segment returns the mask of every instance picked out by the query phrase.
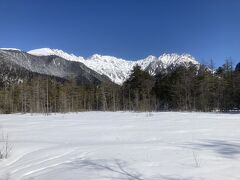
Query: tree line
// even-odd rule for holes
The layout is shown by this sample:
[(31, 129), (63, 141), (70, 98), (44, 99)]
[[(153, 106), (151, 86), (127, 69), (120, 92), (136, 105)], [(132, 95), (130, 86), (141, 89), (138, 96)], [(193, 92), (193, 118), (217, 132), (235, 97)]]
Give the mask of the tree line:
[(35, 76), (29, 79), (26, 79), (19, 83), (15, 83), (10, 85), (1, 85), (0, 90), (0, 113), (46, 113), (61, 112), (98, 111), (118, 111), (120, 110), (127, 111), (198, 111), (210, 112), (211, 111), (221, 111), (225, 112), (240, 109), (240, 63), (234, 68), (230, 61), (226, 61), (224, 65), (214, 70), (210, 67), (203, 65), (172, 66), (154, 76), (152, 76), (138, 66), (134, 67), (128, 79), (121, 86), (111, 83), (81, 85), (77, 84), (75, 80), (69, 81), (60, 81), (56, 79), (45, 76)]

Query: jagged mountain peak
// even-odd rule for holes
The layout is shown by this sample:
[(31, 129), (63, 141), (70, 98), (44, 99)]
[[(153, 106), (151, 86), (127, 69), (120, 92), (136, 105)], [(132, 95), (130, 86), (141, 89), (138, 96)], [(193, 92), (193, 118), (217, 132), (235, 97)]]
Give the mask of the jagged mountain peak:
[(89, 58), (87, 59), (90, 59), (97, 60), (102, 58), (102, 55), (98, 54), (94, 54)]
[(145, 60), (151, 60), (156, 59), (156, 56), (150, 55), (146, 57)]
[(189, 54), (182, 54), (180, 55), (175, 53), (167, 54), (166, 53), (164, 54), (160, 56), (159, 56), (158, 60), (162, 62), (165, 66), (169, 66), (171, 64), (179, 64), (183, 63), (187, 64), (185, 63), (199, 64), (197, 60), (192, 56)]

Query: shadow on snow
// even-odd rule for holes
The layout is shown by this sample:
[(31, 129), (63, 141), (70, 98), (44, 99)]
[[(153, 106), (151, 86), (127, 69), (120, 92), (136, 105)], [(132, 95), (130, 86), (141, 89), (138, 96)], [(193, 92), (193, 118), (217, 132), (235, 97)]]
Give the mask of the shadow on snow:
[(235, 142), (228, 141), (222, 140), (202, 140), (201, 142), (197, 143), (189, 143), (183, 146), (186, 147), (191, 147), (192, 149), (203, 150), (209, 150), (213, 151), (213, 152), (218, 154), (223, 157), (228, 158), (234, 158), (238, 155), (240, 155), (240, 144)]
[(113, 160), (114, 161), (98, 160), (92, 160), (88, 159), (86, 160), (78, 159), (68, 164), (70, 167), (75, 169), (75, 168), (79, 169), (80, 168), (84, 168), (89, 171), (91, 172), (92, 171), (96, 172), (97, 171), (104, 171), (112, 173), (116, 176), (112, 177), (104, 177), (107, 178), (113, 179), (128, 180), (147, 180), (141, 176), (143, 175), (129, 168), (128, 167), (126, 163), (117, 159)]

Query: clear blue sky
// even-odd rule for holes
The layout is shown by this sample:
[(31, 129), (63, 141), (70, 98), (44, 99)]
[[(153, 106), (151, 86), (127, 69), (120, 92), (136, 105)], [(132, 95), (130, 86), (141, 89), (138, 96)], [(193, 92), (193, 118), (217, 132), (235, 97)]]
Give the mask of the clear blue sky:
[(62, 49), (68, 52), (87, 57), (95, 53), (111, 55), (128, 59), (139, 59), (151, 54), (157, 56), (163, 53), (189, 53), (203, 62), (207, 62), (212, 58), (217, 65), (223, 64), (225, 58), (230, 57), (236, 62), (240, 61), (240, 0), (0, 0), (0, 47), (15, 47), (26, 51), (32, 49), (46, 47)]

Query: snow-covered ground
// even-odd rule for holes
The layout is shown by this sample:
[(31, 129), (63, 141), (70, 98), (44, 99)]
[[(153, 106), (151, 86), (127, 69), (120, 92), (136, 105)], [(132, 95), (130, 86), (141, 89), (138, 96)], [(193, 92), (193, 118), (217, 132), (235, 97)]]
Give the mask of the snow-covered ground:
[(59, 114), (47, 116), (41, 115), (0, 115), (0, 124), (4, 132), (8, 132), (9, 137), (9, 141), (12, 147), (12, 151), (8, 160), (0, 160), (0, 180), (94, 180), (108, 180), (113, 179), (126, 180), (225, 180), (240, 179), (240, 114), (189, 113), (150, 113), (112, 112), (85, 112), (83, 113)]

